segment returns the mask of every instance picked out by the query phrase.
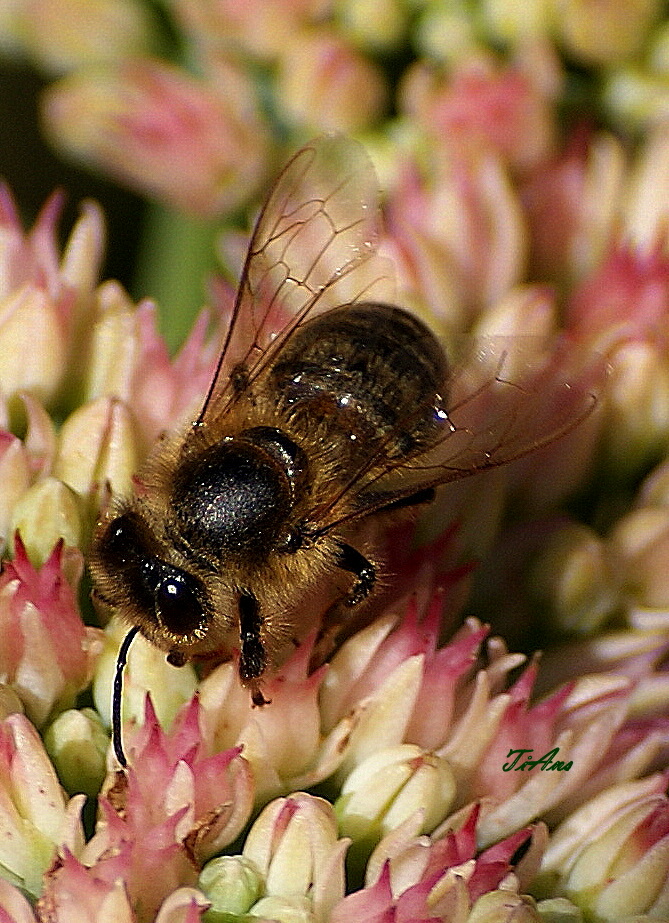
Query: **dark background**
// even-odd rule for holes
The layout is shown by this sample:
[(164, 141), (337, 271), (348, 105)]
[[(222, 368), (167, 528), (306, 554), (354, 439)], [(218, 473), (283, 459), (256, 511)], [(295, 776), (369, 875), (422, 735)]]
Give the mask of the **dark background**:
[(4, 63), (0, 71), (0, 176), (10, 187), (25, 227), (30, 228), (44, 202), (55, 188), (64, 188), (67, 197), (60, 228), (61, 244), (65, 239), (78, 215), (81, 199), (94, 198), (103, 206), (107, 222), (107, 245), (105, 266), (101, 278), (116, 278), (132, 291), (136, 257), (141, 231), (144, 205), (138, 197), (92, 174), (61, 161), (41, 137), (39, 125), (39, 97), (45, 82), (28, 66)]

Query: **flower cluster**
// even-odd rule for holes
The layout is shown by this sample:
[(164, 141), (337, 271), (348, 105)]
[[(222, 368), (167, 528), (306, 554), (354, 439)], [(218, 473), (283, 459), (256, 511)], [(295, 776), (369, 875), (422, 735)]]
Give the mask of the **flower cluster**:
[[(510, 920), (618, 923), (669, 919), (669, 551), (669, 129), (666, 122), (668, 25), (658, 0), (625, 3), (404, 0), (173, 0), (160, 6), (141, 0), (16, 0), (0, 5), (0, 47), (28, 58), (52, 79), (43, 99), (43, 126), (58, 148), (188, 217), (216, 223), (217, 249), (227, 268), (241, 268), (246, 238), (237, 229), (240, 212), (249, 220), (280, 158), (319, 131), (345, 131), (366, 142), (382, 182), (385, 226), (378, 251), (396, 267), (398, 298), (440, 334), (455, 357), (465, 337), (481, 362), (453, 368), (449, 398), (479, 407), (489, 455), (509, 464), (449, 485), (417, 522), (388, 526), (385, 586), (378, 590), (378, 616), (327, 649), (313, 601), (312, 626), (262, 684), (263, 708), (241, 687), (237, 660), (176, 668), (141, 635), (131, 645), (124, 677), (121, 733), (128, 766), (121, 769), (110, 746), (112, 685), (125, 625), (93, 606), (86, 563), (93, 527), (112, 496), (129, 492), (154, 440), (191, 418), (211, 380), (235, 301), (229, 284), (217, 277), (181, 351), (170, 357), (150, 301), (135, 302), (117, 281), (99, 282), (105, 233), (102, 209), (86, 202), (63, 248), (57, 241), (62, 198), (55, 193), (26, 233), (8, 188), (0, 188), (0, 915), (1, 923), (230, 923), (255, 920), (283, 923), (499, 923)], [(189, 265), (156, 246), (154, 273)], [(487, 356), (495, 357), (492, 380), (476, 380)]]

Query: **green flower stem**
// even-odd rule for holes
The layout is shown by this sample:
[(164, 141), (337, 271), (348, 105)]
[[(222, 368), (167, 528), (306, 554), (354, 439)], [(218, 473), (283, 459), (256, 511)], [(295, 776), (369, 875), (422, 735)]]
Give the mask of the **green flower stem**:
[(175, 351), (182, 343), (205, 300), (205, 288), (207, 280), (216, 267), (215, 238), (220, 229), (219, 223), (192, 218), (176, 213), (155, 202), (148, 206), (136, 272), (134, 295), (139, 298), (150, 297), (156, 301), (160, 309), (161, 328), (171, 352)]

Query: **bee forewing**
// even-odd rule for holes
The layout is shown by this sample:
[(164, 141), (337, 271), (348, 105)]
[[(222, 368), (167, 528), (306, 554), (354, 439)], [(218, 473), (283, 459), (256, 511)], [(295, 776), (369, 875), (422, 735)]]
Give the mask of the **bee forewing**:
[(198, 421), (223, 413), (234, 395), (229, 382), (231, 372), (241, 365), (249, 379), (255, 377), (273, 358), (297, 325), (331, 307), (362, 300), (392, 301), (394, 293), (393, 266), (377, 254), (380, 227), (379, 188), (373, 165), (361, 144), (342, 136), (322, 137), (298, 151), (279, 176), (258, 218), (248, 251), (232, 319), (215, 378)]

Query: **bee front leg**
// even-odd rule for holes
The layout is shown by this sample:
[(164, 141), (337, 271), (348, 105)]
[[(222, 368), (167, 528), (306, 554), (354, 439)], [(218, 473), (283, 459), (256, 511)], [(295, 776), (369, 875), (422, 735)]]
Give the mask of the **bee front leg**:
[(335, 562), (340, 568), (355, 575), (357, 579), (350, 592), (345, 599), (345, 604), (350, 607), (356, 606), (366, 598), (373, 589), (376, 579), (376, 569), (372, 563), (353, 547), (345, 543), (338, 543)]
[(239, 674), (242, 682), (250, 687), (254, 705), (260, 705), (267, 704), (267, 700), (263, 696), (257, 681), (265, 671), (267, 660), (266, 652), (260, 637), (260, 629), (262, 622), (259, 605), (255, 596), (250, 593), (242, 593), (239, 598), (240, 648)]

